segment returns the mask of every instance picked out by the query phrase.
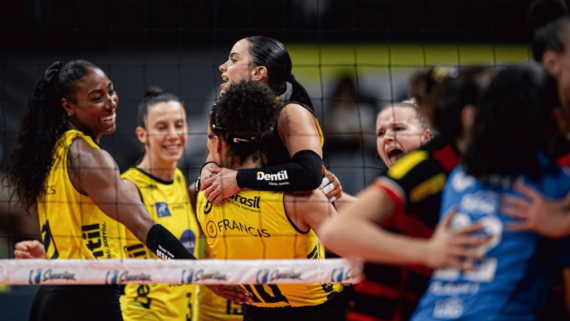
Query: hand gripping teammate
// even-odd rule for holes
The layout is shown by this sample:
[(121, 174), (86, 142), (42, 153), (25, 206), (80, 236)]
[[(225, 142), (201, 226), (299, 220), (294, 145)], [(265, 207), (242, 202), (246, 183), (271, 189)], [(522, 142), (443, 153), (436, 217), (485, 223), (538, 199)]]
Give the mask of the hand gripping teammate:
[[(219, 67), (224, 82), (220, 87), (222, 97), (229, 85), (238, 83), (242, 80), (253, 80), (269, 87), (283, 106), (278, 118), (273, 127), (274, 135), (263, 141), (267, 162), (262, 168), (233, 170), (228, 168), (215, 168), (209, 163), (201, 173), (201, 188), (210, 201), (216, 204), (245, 188), (270, 191), (309, 191), (320, 188), (332, 202), (342, 197), (342, 188), (335, 175), (327, 171), (323, 179), (322, 152), (323, 135), (319, 125), (315, 117), (311, 101), (302, 85), (297, 81), (291, 72), (292, 66), (291, 59), (283, 44), (276, 40), (260, 36), (251, 36), (238, 41), (231, 50), (228, 61)], [(288, 83), (291, 87), (291, 92), (287, 91)], [(264, 177), (275, 177), (268, 180)], [(260, 172), (268, 176), (260, 176)], [(206, 161), (212, 161), (211, 156)]]
[[(308, 194), (251, 190), (238, 192), (220, 205), (212, 204), (202, 191), (198, 196), (197, 214), (210, 248), (216, 259), (324, 259), (324, 250), (318, 238), (322, 221), (337, 213), (322, 192), (315, 190)], [(220, 167), (233, 169), (258, 168), (261, 164), (262, 141), (271, 133), (271, 127), (280, 111), (273, 92), (267, 87), (254, 81), (242, 82), (227, 87), (224, 97), (212, 108), (208, 130), (208, 148), (213, 159)], [(313, 320), (344, 320), (348, 305), (340, 298), (339, 292), (343, 289), (340, 284), (287, 284), (267, 285), (261, 284), (270, 278), (297, 279), (296, 275), (280, 275), (262, 270), (257, 272), (260, 285), (242, 285), (252, 294), (253, 304), (244, 306), (244, 320)]]
[(451, 173), (443, 194), (441, 214), (443, 219), (451, 212), (456, 212), (452, 221), (452, 228), (456, 229), (476, 223), (486, 226), (483, 234), (491, 236), (491, 241), (481, 249), (487, 253), (485, 259), (475, 262), (474, 272), (466, 273), (451, 269), (433, 271), (427, 292), (421, 300), (412, 321), (443, 320), (503, 320), (532, 321), (539, 320), (555, 267), (559, 261), (562, 248), (562, 241), (541, 236), (535, 233), (512, 231), (504, 228), (516, 220), (500, 213), (501, 196), (521, 197), (512, 187), (515, 181), (522, 180), (551, 199), (562, 199), (570, 190), (570, 174), (547, 156), (552, 145), (555, 129), (552, 123), (554, 110), (560, 106), (555, 79), (539, 65), (508, 67), (500, 71), (494, 78), (478, 109), (468, 150), (462, 159), (462, 164)]
[[(448, 231), (449, 219), (436, 226), (439, 220), (439, 211), (442, 191), (449, 173), (458, 164), (460, 152), (466, 150), (467, 134), (472, 123), (474, 113), (482, 92), (490, 80), (492, 73), (490, 69), (479, 67), (469, 67), (460, 69), (434, 68), (418, 72), (411, 77), (412, 96), (417, 99), (420, 111), (439, 134), (426, 144), (404, 156), (389, 169), (386, 176), (379, 177), (372, 185), (359, 194), (357, 200), (339, 211), (340, 215), (324, 225), (322, 242), (330, 249), (345, 257), (361, 257), (372, 263), (415, 264), (431, 267), (451, 266), (460, 269), (469, 269), (473, 266), (462, 258), (478, 258), (483, 254), (472, 247), (487, 242), (485, 238), (469, 237), (470, 233), (482, 227), (475, 225), (455, 231)], [(420, 269), (405, 271), (395, 268), (378, 282), (366, 280), (359, 285), (360, 292), (377, 293), (384, 298), (388, 297), (387, 309), (378, 312), (386, 320), (408, 320), (416, 306), (418, 297), (425, 291), (429, 273)], [(391, 302), (403, 302), (399, 310)], [(387, 224), (390, 232), (380, 227), (382, 223)], [(399, 291), (401, 283), (406, 283), (405, 289)], [(356, 320), (359, 315), (350, 315)]]
[[(10, 181), (21, 204), (26, 208), (37, 207), (47, 259), (92, 259), (121, 258), (124, 244), (121, 238), (122, 223), (146, 246), (163, 259), (195, 259), (177, 239), (161, 225), (153, 221), (136, 195), (121, 181), (116, 164), (110, 155), (99, 148), (98, 143), (101, 136), (115, 131), (115, 111), (118, 100), (113, 84), (102, 70), (91, 63), (77, 60), (63, 65), (58, 62), (51, 65), (36, 85), (22, 121), (22, 125), (10, 157)], [(119, 286), (41, 286), (34, 300), (30, 320), (50, 320), (56, 317), (60, 320), (95, 319), (122, 320), (119, 302)]]

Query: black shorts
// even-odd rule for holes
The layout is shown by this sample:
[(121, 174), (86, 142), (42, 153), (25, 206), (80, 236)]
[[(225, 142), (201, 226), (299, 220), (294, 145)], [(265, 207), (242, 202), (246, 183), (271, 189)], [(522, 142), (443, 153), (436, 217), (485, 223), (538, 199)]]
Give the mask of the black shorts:
[(81, 320), (97, 321), (101, 320), (110, 321), (123, 321), (119, 300), (120, 294), (120, 287), (117, 285), (41, 285), (32, 303), (29, 321), (41, 321), (56, 320), (61, 321), (74, 320), (72, 321)]
[(332, 299), (327, 301), (319, 305), (314, 306), (292, 307), (279, 307), (275, 308), (259, 307), (248, 305), (244, 305), (244, 321), (268, 321), (266, 320), (276, 321), (344, 321), (349, 310), (348, 305), (345, 299), (342, 295), (337, 295)]

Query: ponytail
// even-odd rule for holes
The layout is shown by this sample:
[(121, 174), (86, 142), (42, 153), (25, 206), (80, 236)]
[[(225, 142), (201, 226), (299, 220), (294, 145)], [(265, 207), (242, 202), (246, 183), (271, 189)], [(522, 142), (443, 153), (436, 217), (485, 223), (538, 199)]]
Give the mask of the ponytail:
[(75, 101), (76, 82), (88, 73), (87, 67), (96, 67), (89, 62), (77, 60), (64, 65), (59, 62), (54, 62), (45, 72), (43, 76), (35, 85), (22, 119), (19, 133), (9, 159), (9, 181), (14, 190), (12, 196), (17, 196), (17, 201), (29, 211), (31, 207), (37, 205), (37, 197), (43, 193), (44, 183), (52, 164), (52, 153), (57, 141), (67, 129), (67, 116), (61, 104), (61, 99), (65, 98), (71, 101)]
[(291, 72), (292, 68), (292, 64), (291, 59), (284, 45), (280, 42), (271, 38), (260, 36), (252, 36), (244, 38), (250, 43), (250, 52), (253, 58), (255, 66), (262, 66), (266, 67), (268, 75), (268, 85), (274, 91), (277, 96), (281, 95), (287, 91), (287, 82), (291, 83), (292, 87), (292, 94), (289, 100), (293, 101), (297, 101), (306, 105), (313, 111), (313, 105), (305, 89), (295, 78)]
[(314, 112), (314, 108), (311, 100), (306, 90), (296, 79), (293, 74), (290, 74), (288, 78), (287, 77), (287, 82), (291, 83), (292, 87), (292, 92), (291, 96), (288, 100), (300, 102), (306, 105), (310, 108), (310, 110)]

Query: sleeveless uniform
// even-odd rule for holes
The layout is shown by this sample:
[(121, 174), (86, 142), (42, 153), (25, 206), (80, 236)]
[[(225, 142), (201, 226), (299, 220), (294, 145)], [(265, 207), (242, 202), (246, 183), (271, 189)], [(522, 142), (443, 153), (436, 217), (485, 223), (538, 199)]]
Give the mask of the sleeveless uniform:
[[(288, 218), (283, 204), (284, 192), (254, 191), (243, 191), (229, 198), (225, 204), (218, 206), (213, 206), (205, 197), (202, 191), (198, 196), (197, 209), (198, 219), (203, 228), (213, 256), (219, 259), (324, 259), (324, 249), (313, 230), (305, 231), (299, 231)], [(342, 290), (342, 286), (338, 284), (314, 284), (243, 285), (253, 296), (253, 307), (272, 308), (291, 308), (313, 306), (318, 306), (332, 299)], [(279, 315), (287, 314), (286, 310), (278, 309), (262, 309)], [(245, 320), (249, 319), (246, 305)], [(261, 277), (273, 277), (269, 274)], [(281, 276), (285, 278), (295, 276)]]
[[(437, 269), (432, 276), (427, 292), (422, 298), (412, 320), (478, 320), (531, 321), (539, 319), (549, 288), (551, 277), (560, 256), (562, 241), (546, 238), (531, 232), (521, 232), (505, 230), (504, 223), (516, 220), (500, 213), (501, 197), (505, 195), (518, 195), (511, 187), (512, 181), (496, 175), (484, 181), (467, 176), (459, 166), (451, 174), (444, 191), (441, 212), (442, 220), (454, 206), (458, 210), (451, 225), (453, 229), (477, 223), (482, 224), (485, 228), (481, 235), (491, 236), (489, 243), (485, 245), (486, 257), (482, 260), (475, 263), (475, 271), (467, 273), (452, 269)], [(538, 154), (541, 167), (541, 177), (536, 180), (525, 178), (525, 182), (548, 198), (555, 199), (563, 198), (570, 189), (570, 173), (557, 166), (543, 154)]]
[[(217, 296), (204, 286), (202, 286), (200, 294), (201, 321), (233, 321), (242, 320), (243, 311), (242, 306)], [(265, 137), (262, 142), (263, 160), (264, 167), (276, 166), (291, 162), (291, 158), (287, 149), (281, 139), (279, 134), (277, 121), (273, 129), (273, 135)], [(283, 107), (289, 104), (299, 104), (308, 110), (313, 117), (320, 136), (321, 146), (323, 145), (324, 139), (322, 131), (318, 121), (312, 110), (304, 104), (292, 101), (288, 101), (283, 103)], [(206, 244), (205, 258), (215, 258), (208, 249), (208, 245)]]
[[(282, 141), (280, 136), (277, 122), (276, 121), (273, 131), (273, 135), (264, 138), (261, 143), (262, 149), (264, 152), (264, 156), (263, 162), (264, 167), (268, 167), (281, 165), (292, 162), (287, 148)], [(323, 145), (324, 141), (324, 137), (320, 126), (318, 120), (311, 109), (307, 106), (303, 104), (298, 102), (291, 101), (289, 102), (285, 102), (282, 108), (283, 108), (290, 104), (296, 104), (300, 105), (305, 108), (310, 112), (313, 117), (318, 131), (320, 136), (321, 146)]]
[[(387, 171), (386, 175), (375, 180), (371, 185), (386, 192), (394, 201), (396, 208), (392, 216), (380, 224), (384, 229), (395, 233), (422, 238), (430, 238), (438, 221), (441, 202), (441, 195), (448, 175), (459, 162), (459, 154), (456, 147), (442, 135), (438, 135), (418, 149), (407, 154)], [(402, 266), (366, 263), (364, 267), (365, 279), (354, 286), (355, 296), (354, 310), (349, 313), (347, 320), (352, 321), (408, 321), (417, 307), (418, 301), (425, 292), (432, 269), (418, 265), (410, 265)]]
[[(43, 242), (47, 259), (110, 259), (123, 258), (124, 234), (124, 226), (106, 215), (96, 206), (90, 197), (80, 194), (72, 184), (68, 174), (68, 151), (74, 139), (82, 139), (93, 148), (100, 148), (90, 137), (77, 130), (68, 130), (60, 138), (54, 147), (52, 165), (44, 185), (44, 193), (38, 197), (37, 204)], [(120, 288), (116, 285), (101, 286), (69, 285), (42, 285), (38, 291), (31, 308), (30, 320), (100, 320), (121, 320), (119, 301)]]
[[(198, 244), (199, 227), (194, 214), (189, 198), (185, 180), (181, 171), (176, 169), (173, 181), (165, 181), (155, 177), (137, 168), (131, 168), (120, 176), (131, 181), (136, 185), (143, 202), (152, 219), (162, 225), (179, 238), (189, 252), (195, 255)], [(125, 289), (125, 299), (122, 307), (124, 320), (197, 320), (197, 285), (139, 284), (126, 284)], [(130, 258), (144, 258), (159, 259), (147, 248), (127, 229), (127, 253)]]

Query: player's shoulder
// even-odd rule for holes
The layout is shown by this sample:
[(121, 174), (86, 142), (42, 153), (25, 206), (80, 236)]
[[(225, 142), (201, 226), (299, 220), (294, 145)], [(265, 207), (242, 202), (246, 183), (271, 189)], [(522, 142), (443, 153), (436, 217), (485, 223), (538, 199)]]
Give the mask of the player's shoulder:
[(437, 136), (426, 144), (415, 150), (408, 153), (387, 171), (387, 176), (394, 180), (398, 180), (415, 178), (422, 181), (430, 177), (442, 174), (445, 176), (451, 172), (459, 163), (459, 154), (455, 146), (443, 137)]

